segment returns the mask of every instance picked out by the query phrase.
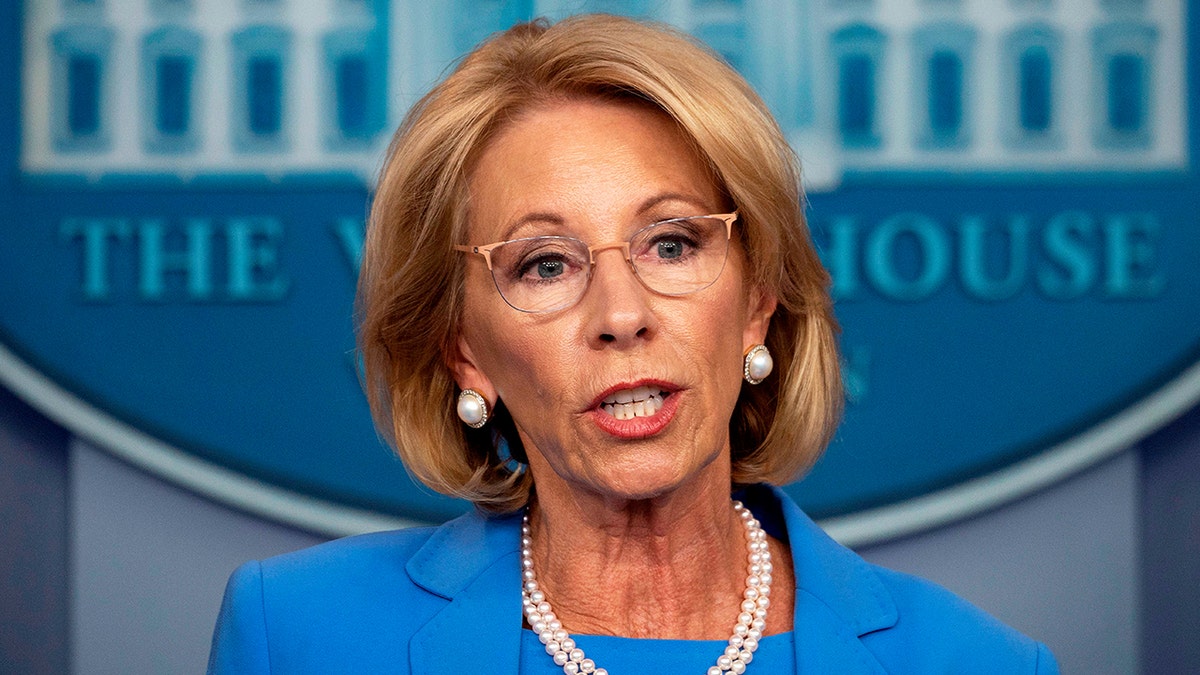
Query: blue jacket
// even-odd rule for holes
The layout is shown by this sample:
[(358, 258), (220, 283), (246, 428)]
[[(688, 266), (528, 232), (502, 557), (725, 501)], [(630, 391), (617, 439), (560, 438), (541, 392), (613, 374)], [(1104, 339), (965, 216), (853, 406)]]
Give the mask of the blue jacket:
[[(477, 672), (517, 675), (522, 623), (519, 586), (519, 516), (489, 517), (471, 513), (440, 526), (355, 536), (259, 562), (248, 562), (231, 575), (215, 630), (209, 666), (209, 673), (409, 673), (424, 675)], [(797, 583), (794, 618), (797, 672), (839, 674), (1058, 673), (1050, 651), (940, 587), (919, 579), (874, 566), (827, 537), (783, 491), (758, 489), (746, 500), (769, 532), (786, 537), (791, 550)]]

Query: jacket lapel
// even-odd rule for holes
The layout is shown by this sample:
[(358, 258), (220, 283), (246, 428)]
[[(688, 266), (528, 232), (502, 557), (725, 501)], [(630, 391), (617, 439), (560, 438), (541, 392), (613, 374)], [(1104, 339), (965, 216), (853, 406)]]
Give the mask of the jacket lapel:
[(445, 675), (484, 670), (499, 675), (517, 675), (519, 663), (521, 621), (519, 543), (519, 516), (486, 518), (473, 512), (439, 528), (409, 562), (406, 569), (416, 585), (450, 601), (413, 635), (409, 644), (409, 660), (413, 675)]
[(886, 672), (855, 633), (819, 598), (800, 588), (796, 595), (795, 655), (798, 674), (807, 675), (834, 673), (841, 675), (881, 675)]
[(897, 610), (889, 592), (866, 561), (830, 538), (779, 488), (771, 488), (779, 504), (787, 531), (797, 585), (794, 621), (797, 673), (836, 673), (850, 675), (885, 673), (884, 669), (859, 638), (871, 632), (892, 628), (898, 620)]

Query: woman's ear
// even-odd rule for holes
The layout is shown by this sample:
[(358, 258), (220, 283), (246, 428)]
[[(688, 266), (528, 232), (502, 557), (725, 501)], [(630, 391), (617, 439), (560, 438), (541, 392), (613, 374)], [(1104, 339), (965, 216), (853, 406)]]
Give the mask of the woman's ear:
[(756, 345), (765, 343), (770, 321), (777, 306), (777, 297), (774, 292), (759, 286), (754, 286), (748, 295), (747, 313), (743, 339), (743, 350), (747, 350)]
[(448, 359), (448, 364), (460, 389), (472, 389), (482, 395), (487, 401), (489, 405), (494, 405), (497, 400), (497, 395), (494, 387), (479, 365), (465, 336), (459, 335), (455, 342), (454, 352)]

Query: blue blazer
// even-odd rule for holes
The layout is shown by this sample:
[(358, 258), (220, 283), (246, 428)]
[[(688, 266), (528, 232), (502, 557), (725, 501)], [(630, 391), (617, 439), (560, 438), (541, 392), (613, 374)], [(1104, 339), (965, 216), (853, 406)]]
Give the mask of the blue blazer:
[[(426, 675), (477, 672), (517, 675), (522, 625), (518, 552), (520, 516), (486, 517), (473, 512), (440, 526), (354, 536), (263, 561), (246, 563), (231, 575), (217, 622), (208, 673), (408, 673)], [(873, 674), (1058, 673), (1050, 651), (931, 582), (874, 566), (829, 538), (779, 489), (753, 488), (744, 499), (770, 532), (789, 542), (797, 581), (794, 616), (797, 673)]]

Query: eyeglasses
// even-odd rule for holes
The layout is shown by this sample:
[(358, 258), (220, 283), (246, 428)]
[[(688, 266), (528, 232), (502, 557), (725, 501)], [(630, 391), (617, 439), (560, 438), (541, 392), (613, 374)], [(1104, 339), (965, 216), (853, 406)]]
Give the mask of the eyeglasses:
[(590, 246), (578, 238), (559, 236), (539, 236), (499, 242), (481, 246), (455, 246), (455, 251), (483, 255), (500, 296), (514, 309), (529, 313), (551, 312), (573, 306), (581, 299), (589, 285), (598, 251), (620, 249), (638, 280), (649, 290), (665, 296), (681, 296), (699, 291), (713, 284), (722, 272), (727, 256), (733, 223), (739, 218), (736, 211), (732, 213), (669, 219), (657, 222), (635, 232), (627, 241)]

